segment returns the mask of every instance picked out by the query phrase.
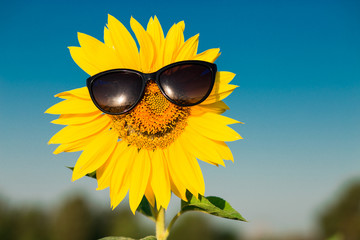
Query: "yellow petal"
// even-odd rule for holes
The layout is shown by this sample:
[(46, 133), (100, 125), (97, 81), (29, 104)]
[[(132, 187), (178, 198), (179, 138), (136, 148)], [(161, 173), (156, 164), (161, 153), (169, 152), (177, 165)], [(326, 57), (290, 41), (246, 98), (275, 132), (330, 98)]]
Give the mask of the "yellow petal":
[(155, 196), (153, 191), (149, 182), (148, 183), (148, 184), (145, 191), (145, 196), (150, 204), (151, 204), (152, 207), (155, 207)]
[(113, 209), (123, 200), (127, 193), (129, 189), (130, 185), (130, 180), (132, 167), (134, 160), (138, 155), (138, 151), (136, 147), (128, 146), (126, 150), (120, 155), (118, 159), (114, 159), (116, 162), (114, 169), (112, 173), (110, 187), (110, 192), (111, 204)]
[(238, 140), (243, 138), (239, 135), (239, 134), (229, 127), (217, 121), (212, 121), (208, 122), (208, 121), (200, 117), (189, 117), (188, 120), (188, 127), (197, 132), (211, 139), (217, 140), (220, 141), (233, 141)]
[(188, 158), (188, 157), (184, 152), (181, 146), (175, 141), (169, 148), (169, 157), (168, 161), (170, 170), (171, 171), (171, 175), (175, 175), (177, 182), (179, 182), (194, 195), (197, 196), (199, 192), (200, 188), (197, 182), (197, 179), (189, 163)]
[(211, 95), (203, 102), (201, 103), (204, 104), (209, 104), (217, 102), (222, 100), (229, 96), (234, 90), (235, 89), (224, 92), (216, 94)]
[(120, 62), (122, 68), (127, 68), (131, 69), (140, 70), (140, 62), (138, 50), (135, 42), (131, 35), (121, 22), (112, 16), (108, 14), (108, 27), (112, 41), (114, 44), (115, 50)]
[[(161, 150), (160, 150), (163, 154), (164, 157), (162, 158), (166, 159), (169, 171), (169, 176), (171, 188), (172, 192), (180, 198), (185, 201), (187, 201), (186, 194), (186, 187), (185, 185), (182, 181), (180, 176), (179, 176), (174, 168), (170, 162), (170, 153), (171, 152), (168, 147), (167, 149)], [(172, 162), (177, 160), (175, 160), (171, 161)]]
[(150, 172), (150, 162), (148, 150), (142, 149), (138, 152), (138, 156), (134, 159), (132, 160), (134, 161), (133, 166), (131, 170), (131, 184), (129, 192), (129, 196), (130, 208), (134, 214), (141, 201), (143, 197), (148, 183)]
[(223, 101), (219, 101), (214, 103), (208, 104), (202, 104), (194, 106), (191, 109), (191, 115), (200, 115), (210, 111), (211, 112), (218, 114), (222, 114), (223, 113), (227, 110), (229, 110), (229, 108)]
[(67, 125), (74, 125), (87, 123), (93, 121), (101, 115), (102, 114), (99, 110), (99, 112), (97, 112), (86, 114), (63, 114), (59, 116), (59, 119), (56, 119), (52, 121), (50, 122), (54, 124)]
[(154, 44), (151, 37), (150, 36), (141, 25), (141, 24), (136, 21), (132, 16), (130, 22), (131, 26), (131, 27), (135, 34), (140, 46), (140, 57), (141, 71), (145, 73), (149, 73), (152, 72), (153, 60), (154, 62), (155, 49)]
[(64, 127), (64, 128), (57, 133), (49, 140), (49, 144), (71, 143), (72, 142), (91, 136), (110, 127), (110, 121), (109, 117), (105, 115), (101, 115), (101, 117), (95, 121), (91, 122), (87, 124), (79, 125), (72, 125)]
[(187, 40), (179, 51), (178, 55), (177, 53), (176, 61), (180, 61), (189, 60), (193, 58), (196, 55), (198, 47), (199, 39), (199, 34), (196, 35), (192, 37)]
[[(188, 152), (188, 157), (189, 165), (192, 169), (197, 182), (197, 193), (203, 196), (205, 195), (205, 184), (201, 169), (197, 160), (192, 154), (191, 156)], [(198, 195), (195, 195), (196, 198), (198, 198)]]
[(238, 87), (235, 85), (230, 85), (229, 83), (235, 76), (235, 74), (230, 72), (226, 72), (220, 71), (216, 73), (216, 76), (215, 81), (211, 94), (212, 94), (224, 92), (235, 88), (232, 87), (234, 86)]
[(165, 66), (175, 61), (177, 54), (177, 53), (184, 42), (184, 39), (183, 32), (181, 24), (174, 24), (170, 29), (167, 34), (164, 44), (163, 59), (163, 65)]
[(207, 99), (203, 102), (202, 101), (201, 105), (214, 103), (220, 101), (225, 98), (233, 92), (235, 88), (239, 86), (228, 84), (234, 77), (236, 75), (230, 72), (226, 72), (220, 71), (221, 72), (217, 72), (215, 81), (214, 86), (210, 94)]
[(63, 92), (56, 95), (55, 96), (55, 97), (64, 98), (62, 99), (76, 98), (80, 98), (86, 100), (91, 100), (89, 92), (87, 87), (81, 87), (83, 88), (79, 88), (68, 91)]
[(88, 58), (83, 49), (79, 47), (68, 47), (69, 50), (72, 58), (78, 66), (88, 74), (91, 76), (96, 74), (97, 73), (101, 72), (101, 68), (100, 68), (97, 66), (89, 59)]
[(72, 182), (84, 176), (88, 173), (90, 173), (96, 170), (103, 165), (110, 155), (115, 147), (118, 139), (118, 136), (114, 130), (108, 130), (110, 131), (105, 131), (101, 133), (90, 143), (86, 147), (83, 152), (80, 156), (75, 165), (72, 178)]
[(154, 41), (157, 51), (158, 49), (159, 51), (164, 41), (164, 34), (160, 23), (157, 17), (155, 16), (154, 15), (154, 19), (151, 18), (147, 26), (147, 31)]
[(157, 149), (152, 153), (151, 158), (152, 170), (151, 185), (151, 186), (154, 192), (158, 206), (162, 206), (166, 209), (169, 203), (171, 197), (171, 193), (169, 176), (167, 164), (163, 156), (162, 150)]
[(153, 16), (152, 18), (151, 16), (148, 22), (146, 32), (147, 30), (148, 34), (150, 29), (153, 30), (153, 26), (154, 22)]
[(212, 92), (211, 92), (209, 97), (212, 97), (214, 95), (218, 95), (222, 93), (231, 91), (232, 92), (235, 88), (239, 87), (237, 85), (225, 84), (214, 84), (214, 86), (212, 90)]
[(220, 55), (219, 53), (220, 49), (218, 48), (212, 48), (214, 49), (209, 49), (203, 52), (198, 54), (191, 59), (196, 60), (198, 60), (210, 62), (214, 62), (219, 56)]
[(203, 114), (198, 116), (191, 116), (191, 117), (193, 121), (197, 121), (199, 123), (205, 123), (211, 127), (215, 127), (221, 125), (228, 125), (238, 123), (242, 123), (234, 119), (224, 116), (215, 113), (209, 112), (207, 112)]
[(225, 166), (223, 160), (229, 160), (234, 161), (233, 156), (228, 146), (224, 142), (220, 141), (215, 141), (203, 136), (194, 131), (189, 128), (182, 134), (181, 138), (185, 139), (181, 141), (188, 143), (185, 146), (190, 149), (187, 151), (194, 154), (194, 156), (203, 161), (216, 165), (220, 165)]
[(237, 75), (231, 72), (223, 71), (218, 71), (216, 77), (217, 81), (218, 81), (222, 84), (229, 84), (233, 79), (233, 78)]
[(181, 21), (177, 23), (178, 28), (181, 30), (181, 33), (179, 37), (180, 37), (179, 41), (180, 43), (180, 47), (184, 42), (184, 37), (183, 33), (185, 29), (185, 22), (183, 21)]
[(198, 194), (203, 195), (204, 195), (205, 191), (205, 186), (203, 176), (199, 165), (197, 160), (193, 155), (193, 154), (187, 151), (183, 148), (186, 146), (186, 142), (182, 142), (181, 140), (175, 142), (175, 149), (179, 150), (177, 152), (180, 156), (180, 152), (185, 154), (184, 155), (184, 160), (182, 163), (184, 167), (184, 171), (186, 168), (188, 173), (187, 175), (188, 177), (187, 179), (190, 183), (196, 190), (192, 192), (195, 197), (198, 197)]
[(183, 33), (185, 29), (185, 22), (183, 21), (178, 22), (177, 24), (181, 30)]
[(54, 105), (45, 111), (45, 113), (52, 114), (77, 114), (86, 113), (84, 114), (90, 113), (99, 112), (99, 109), (95, 106), (93, 102), (87, 100), (79, 99), (73, 98), (75, 99), (68, 99), (58, 103)]
[(219, 153), (224, 160), (232, 160), (230, 161), (234, 162), (234, 159), (229, 147), (228, 147), (226, 143), (218, 141), (213, 141), (214, 145), (214, 149)]
[(225, 166), (225, 165), (220, 155), (217, 150), (213, 147), (213, 141), (207, 138), (199, 136), (197, 132), (186, 130), (179, 139), (183, 142), (186, 142), (186, 146), (187, 150), (193, 154), (197, 158), (205, 162), (215, 165), (220, 165)]
[(99, 70), (104, 71), (112, 69), (114, 69), (122, 67), (120, 63), (120, 61), (113, 48), (108, 47), (108, 46), (96, 39), (88, 35), (82, 33), (78, 33), (78, 40), (88, 60), (96, 66)]
[(107, 27), (104, 27), (104, 41), (105, 45), (109, 47), (110, 48), (114, 48), (114, 44), (111, 38), (109, 30)]
[(55, 149), (54, 154), (58, 154), (62, 152), (73, 152), (80, 151), (84, 150), (87, 145), (94, 139), (94, 135), (90, 137), (84, 139), (69, 143), (62, 144)]
[(115, 166), (118, 160), (122, 158), (119, 156), (121, 156), (127, 148), (127, 143), (123, 141), (119, 141), (116, 146), (113, 152), (107, 161), (96, 171), (96, 175), (98, 184), (98, 186), (97, 190), (101, 190), (106, 188), (110, 186), (111, 182), (111, 177)]
[(155, 48), (155, 55), (154, 60), (153, 71), (155, 71), (163, 67), (163, 55), (164, 35), (162, 28), (158, 19), (155, 15), (153, 21), (151, 17), (147, 27), (147, 31), (153, 40)]

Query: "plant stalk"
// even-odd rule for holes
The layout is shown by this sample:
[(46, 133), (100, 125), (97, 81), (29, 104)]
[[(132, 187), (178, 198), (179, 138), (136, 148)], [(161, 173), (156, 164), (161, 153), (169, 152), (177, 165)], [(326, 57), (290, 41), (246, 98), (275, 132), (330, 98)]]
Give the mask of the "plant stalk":
[(176, 221), (180, 216), (183, 212), (181, 211), (176, 214), (178, 215), (175, 215), (169, 224), (166, 230), (166, 231), (168, 235), (172, 227)]
[(161, 207), (157, 214), (156, 221), (156, 236), (157, 240), (166, 240), (168, 236), (168, 231), (166, 231), (165, 226), (165, 209)]

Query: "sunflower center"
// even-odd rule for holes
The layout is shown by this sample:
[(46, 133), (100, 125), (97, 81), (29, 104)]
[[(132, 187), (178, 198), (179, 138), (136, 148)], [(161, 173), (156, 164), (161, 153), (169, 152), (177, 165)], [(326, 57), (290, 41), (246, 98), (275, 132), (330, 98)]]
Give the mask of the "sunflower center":
[(155, 82), (149, 82), (146, 87), (143, 99), (138, 104), (133, 110), (128, 113), (123, 115), (111, 116), (113, 121), (112, 126), (118, 133), (120, 139), (125, 140), (139, 148), (144, 148), (152, 150), (159, 148), (165, 148), (171, 144), (183, 131), (186, 126), (186, 120), (190, 113), (190, 107), (180, 107), (168, 101), (162, 94)]

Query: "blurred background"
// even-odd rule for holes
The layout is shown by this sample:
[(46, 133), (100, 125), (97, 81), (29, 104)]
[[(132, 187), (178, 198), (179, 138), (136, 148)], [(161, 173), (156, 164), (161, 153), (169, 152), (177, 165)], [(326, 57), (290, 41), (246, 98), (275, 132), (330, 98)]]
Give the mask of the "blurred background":
[[(219, 69), (236, 73), (234, 84), (241, 86), (225, 101), (232, 109), (223, 115), (242, 121), (244, 125), (234, 127), (245, 139), (229, 144), (236, 160), (218, 168), (200, 163), (206, 183), (206, 195), (216, 195), (224, 198), (250, 222), (245, 223), (216, 218), (199, 213), (185, 215), (176, 224), (170, 239), (360, 239), (360, 126), (360, 2), (347, 0), (309, 1), (245, 1), (140, 1), (13, 1), (0, 3), (0, 228), (0, 239), (97, 239), (108, 235), (139, 238), (155, 232), (153, 222), (141, 216), (131, 214), (126, 199), (115, 211), (111, 211), (108, 190), (95, 191), (96, 181), (86, 178), (71, 183), (71, 172), (65, 166), (74, 166), (79, 153), (52, 154), (56, 147), (47, 145), (48, 140), (62, 127), (49, 123), (58, 116), (45, 115), (43, 111), (59, 101), (53, 97), (56, 93), (84, 86), (87, 75), (72, 61), (67, 46), (78, 46), (76, 32), (82, 32), (102, 40), (108, 13), (115, 16), (131, 31), (129, 22), (131, 15), (145, 27), (151, 15), (158, 17), (166, 34), (173, 23), (185, 20), (185, 39), (200, 33), (199, 52), (219, 46), (222, 54), (216, 63)], [(171, 219), (180, 205), (179, 200), (173, 197), (170, 204), (167, 219)]]
[[(139, 214), (134, 216), (126, 206), (113, 211), (88, 200), (86, 194), (71, 192), (61, 203), (49, 208), (45, 208), (39, 205), (26, 203), (15, 207), (2, 197), (0, 204), (0, 239), (33, 240), (79, 240), (98, 239), (109, 236), (125, 236), (137, 239), (154, 234), (154, 223)], [(360, 181), (353, 183), (338, 197), (334, 203), (324, 209), (316, 218), (317, 232), (294, 232), (268, 233), (260, 232), (255, 236), (251, 236), (244, 231), (239, 230), (236, 226), (244, 223), (235, 223), (229, 224), (229, 220), (221, 219), (221, 225), (211, 220), (215, 217), (196, 212), (184, 214), (178, 221), (170, 233), (169, 240), (243, 240), (247, 239), (262, 240), (318, 240), (322, 239), (335, 240), (355, 240), (360, 239), (360, 213), (359, 209), (360, 195)]]

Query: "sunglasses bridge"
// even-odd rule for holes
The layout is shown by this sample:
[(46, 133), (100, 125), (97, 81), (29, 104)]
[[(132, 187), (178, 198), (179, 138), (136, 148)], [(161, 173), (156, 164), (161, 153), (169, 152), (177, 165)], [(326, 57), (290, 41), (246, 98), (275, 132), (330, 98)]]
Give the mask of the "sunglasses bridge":
[(144, 79), (145, 83), (145, 85), (150, 81), (158, 82), (156, 80), (156, 72), (153, 73), (142, 73), (142, 78)]

